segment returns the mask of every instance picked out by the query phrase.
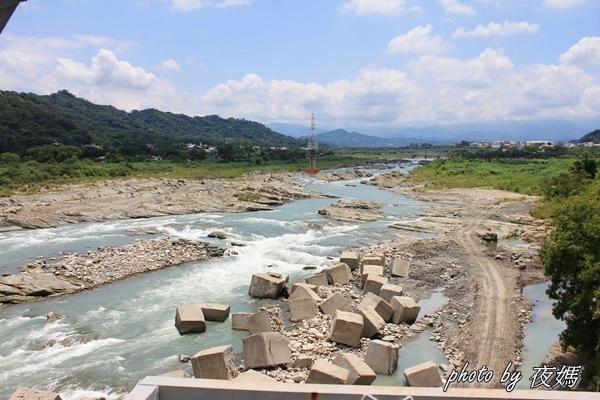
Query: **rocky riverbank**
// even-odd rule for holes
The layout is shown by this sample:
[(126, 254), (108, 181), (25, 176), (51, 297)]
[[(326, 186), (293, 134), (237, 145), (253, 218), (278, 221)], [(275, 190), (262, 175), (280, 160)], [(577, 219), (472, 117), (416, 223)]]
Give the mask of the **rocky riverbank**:
[(205, 243), (187, 240), (156, 239), (152, 240), (137, 241), (123, 246), (109, 247), (101, 247), (96, 251), (90, 251), (84, 254), (72, 253), (63, 253), (61, 260), (45, 260), (41, 258), (20, 268), (22, 273), (0, 277), (0, 303), (19, 303), (38, 300), (46, 297), (69, 294), (126, 278), (143, 273), (189, 262), (212, 259), (223, 256), (224, 250)]

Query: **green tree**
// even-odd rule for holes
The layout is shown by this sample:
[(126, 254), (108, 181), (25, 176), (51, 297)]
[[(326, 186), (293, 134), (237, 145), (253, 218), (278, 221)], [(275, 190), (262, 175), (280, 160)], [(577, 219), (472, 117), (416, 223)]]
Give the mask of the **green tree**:
[(547, 292), (550, 298), (556, 301), (553, 308), (554, 316), (566, 322), (566, 328), (561, 335), (563, 346), (573, 346), (584, 363), (588, 376), (594, 380), (596, 385), (600, 385), (600, 182), (596, 181), (580, 194), (568, 197), (559, 208), (553, 223), (553, 230), (540, 252), (546, 274), (552, 278)]

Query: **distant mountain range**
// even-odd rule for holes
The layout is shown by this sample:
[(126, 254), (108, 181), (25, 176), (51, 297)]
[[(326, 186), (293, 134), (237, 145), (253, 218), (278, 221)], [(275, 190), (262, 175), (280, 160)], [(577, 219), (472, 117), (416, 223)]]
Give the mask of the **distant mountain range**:
[[(355, 131), (349, 132), (343, 129), (326, 130), (316, 130), (318, 142), (339, 146), (354, 147), (382, 147), (405, 146), (411, 143), (420, 143), (425, 142), (434, 144), (455, 143), (463, 140), (476, 142), (486, 140), (546, 140), (563, 142), (578, 140), (584, 135), (600, 127), (600, 120), (583, 120), (575, 122), (559, 120), (544, 120), (540, 121), (501, 121), (462, 123), (447, 125), (436, 125), (417, 127), (393, 128), (370, 128), (358, 129), (360, 133)], [(295, 137), (308, 137), (310, 130), (307, 126), (288, 124), (269, 124), (268, 127), (280, 133)]]

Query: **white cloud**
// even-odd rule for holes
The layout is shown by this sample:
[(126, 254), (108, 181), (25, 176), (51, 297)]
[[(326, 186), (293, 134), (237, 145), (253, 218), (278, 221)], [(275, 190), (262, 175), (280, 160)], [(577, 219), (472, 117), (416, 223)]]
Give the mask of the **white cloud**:
[(387, 45), (387, 49), (389, 53), (415, 53), (420, 54), (437, 53), (447, 51), (452, 47), (450, 43), (446, 42), (439, 36), (432, 36), (430, 34), (434, 28), (430, 25), (418, 26), (406, 33), (393, 38)]
[(600, 37), (595, 36), (593, 37), (583, 37), (578, 43), (574, 45), (566, 52), (560, 55), (559, 59), (563, 63), (568, 65), (587, 66), (591, 66), (600, 65)]
[(455, 30), (452, 35), (452, 38), (467, 37), (503, 36), (517, 34), (534, 34), (539, 30), (540, 26), (537, 24), (533, 24), (526, 21), (516, 22), (507, 21), (502, 24), (494, 22), (490, 22), (486, 27), (480, 24), (471, 30), (461, 27)]
[(450, 13), (465, 14), (470, 15), (474, 15), (478, 12), (472, 7), (461, 3), (457, 0), (439, 0), (439, 2), (445, 10), (446, 12)]
[(171, 59), (168, 59), (163, 61), (159, 67), (159, 69), (164, 70), (169, 70), (178, 71), (181, 69), (180, 66), (175, 60)]
[(377, 14), (396, 15), (406, 10), (405, 9), (406, 0), (350, 0), (345, 2), (338, 7), (338, 10), (342, 12), (352, 12), (361, 15)]
[(568, 9), (573, 8), (579, 6), (588, 2), (588, 0), (542, 0), (542, 4), (547, 7), (561, 9)]
[(214, 7), (225, 8), (234, 6), (247, 5), (251, 4), (253, 0), (211, 0), (170, 0), (172, 4), (172, 8), (176, 10), (187, 11), (193, 10), (206, 7)]

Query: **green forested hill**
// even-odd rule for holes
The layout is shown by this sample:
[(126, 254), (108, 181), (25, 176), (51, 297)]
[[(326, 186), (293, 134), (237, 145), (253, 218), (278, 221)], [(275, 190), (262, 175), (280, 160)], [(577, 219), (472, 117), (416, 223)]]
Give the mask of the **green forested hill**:
[(596, 143), (600, 143), (600, 129), (596, 129), (580, 138), (579, 141), (580, 143), (591, 142)]
[(80, 146), (95, 144), (103, 147), (104, 151), (117, 153), (128, 156), (139, 155), (159, 154), (165, 149), (185, 143), (204, 144), (214, 146), (229, 142), (240, 142), (245, 141), (257, 146), (300, 147), (303, 142), (275, 132), (261, 124), (255, 122), (230, 118), (224, 119), (218, 116), (194, 117), (151, 109), (140, 111), (125, 112), (110, 106), (97, 105), (77, 97), (65, 90), (46, 96), (5, 91), (0, 91), (0, 153), (11, 152), (24, 156), (31, 148), (60, 143), (65, 145)]

